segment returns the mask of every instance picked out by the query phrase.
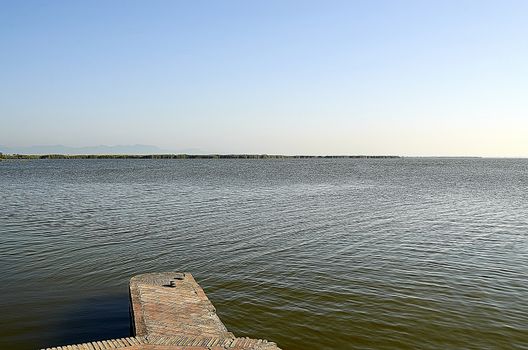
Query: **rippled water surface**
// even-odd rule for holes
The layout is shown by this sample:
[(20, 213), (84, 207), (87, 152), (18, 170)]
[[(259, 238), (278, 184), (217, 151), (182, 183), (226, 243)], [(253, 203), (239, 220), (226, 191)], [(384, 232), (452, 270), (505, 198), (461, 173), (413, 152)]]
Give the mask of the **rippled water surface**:
[(142, 272), (174, 270), (191, 272), (204, 288), (227, 327), (237, 335), (266, 338), (277, 342), (283, 349), (528, 349), (528, 160), (500, 159), (402, 159), (214, 160), (45, 160), (0, 162), (0, 349), (28, 349), (129, 335), (128, 277)]

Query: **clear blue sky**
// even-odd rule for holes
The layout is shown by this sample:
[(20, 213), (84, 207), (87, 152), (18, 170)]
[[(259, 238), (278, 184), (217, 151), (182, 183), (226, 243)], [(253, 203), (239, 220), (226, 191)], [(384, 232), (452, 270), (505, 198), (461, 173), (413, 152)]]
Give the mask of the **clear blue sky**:
[(528, 156), (528, 1), (269, 1), (0, 1), (0, 145), (15, 146), (58, 144), (77, 146), (147, 143), (171, 150), (191, 148), (220, 153), (351, 154)]

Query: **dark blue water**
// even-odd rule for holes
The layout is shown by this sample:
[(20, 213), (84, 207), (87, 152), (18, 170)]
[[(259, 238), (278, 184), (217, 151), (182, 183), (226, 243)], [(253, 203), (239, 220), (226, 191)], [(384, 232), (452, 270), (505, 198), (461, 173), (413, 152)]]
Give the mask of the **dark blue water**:
[(174, 270), (190, 271), (204, 288), (227, 327), (237, 335), (265, 338), (275, 341), (284, 349), (528, 349), (528, 160), (502, 159), (402, 159), (182, 160), (42, 160), (0, 162), (0, 349), (28, 349), (129, 335), (128, 277), (143, 272)]

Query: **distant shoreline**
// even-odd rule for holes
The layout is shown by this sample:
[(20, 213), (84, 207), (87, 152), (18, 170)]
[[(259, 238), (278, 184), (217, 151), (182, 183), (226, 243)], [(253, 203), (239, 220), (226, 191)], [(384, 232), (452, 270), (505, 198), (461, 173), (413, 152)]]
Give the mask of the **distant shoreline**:
[(327, 155), (323, 156), (307, 155), (278, 155), (256, 154), (207, 154), (203, 155), (193, 154), (161, 154), (139, 155), (89, 155), (77, 155), (55, 154), (32, 155), (26, 154), (0, 154), (0, 159), (306, 159), (319, 158), (328, 159), (341, 158), (364, 159), (393, 159), (404, 158), (400, 156), (384, 155)]

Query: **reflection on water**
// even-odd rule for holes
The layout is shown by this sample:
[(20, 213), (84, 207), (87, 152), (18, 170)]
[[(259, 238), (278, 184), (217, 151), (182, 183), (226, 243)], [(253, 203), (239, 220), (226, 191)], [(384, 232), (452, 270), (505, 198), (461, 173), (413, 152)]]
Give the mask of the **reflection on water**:
[(285, 349), (484, 349), (528, 348), (528, 160), (458, 159), (310, 159), (306, 160), (53, 160), (0, 162), (0, 349), (27, 349), (129, 335), (127, 282), (131, 275), (145, 272), (175, 270), (192, 272), (207, 293), (227, 327), (237, 335), (269, 338)]

